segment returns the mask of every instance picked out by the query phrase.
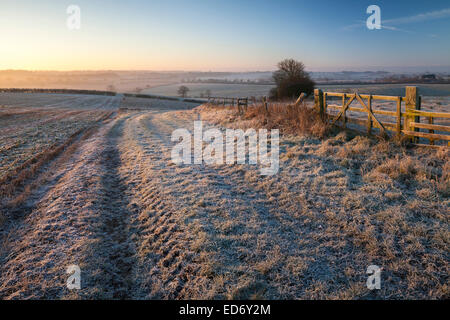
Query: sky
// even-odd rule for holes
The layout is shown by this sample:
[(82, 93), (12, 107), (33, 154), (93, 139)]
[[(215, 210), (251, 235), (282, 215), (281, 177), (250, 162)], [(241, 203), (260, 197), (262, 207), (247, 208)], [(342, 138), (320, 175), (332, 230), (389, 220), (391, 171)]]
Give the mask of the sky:
[[(448, 0), (419, 1), (415, 0), (377, 1), (352, 0), (344, 1), (319, 0), (311, 1), (269, 0), (129, 0), (125, 1), (85, 0), (41, 0), (37, 1), (19, 0), (0, 0), (0, 69), (55, 70), (152, 70), (241, 71), (274, 70), (277, 62), (285, 58), (292, 58), (303, 61), (309, 71), (365, 70), (390, 67), (450, 66), (450, 4)], [(365, 23), (370, 14), (366, 12), (369, 5), (378, 5), (381, 13), (381, 29), (369, 30)], [(66, 10), (71, 4), (80, 7), (80, 29), (70, 30), (67, 26), (69, 15)]]

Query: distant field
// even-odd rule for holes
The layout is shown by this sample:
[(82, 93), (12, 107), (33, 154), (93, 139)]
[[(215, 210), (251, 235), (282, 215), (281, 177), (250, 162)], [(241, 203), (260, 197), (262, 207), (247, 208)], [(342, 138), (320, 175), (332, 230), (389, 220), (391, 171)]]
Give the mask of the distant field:
[[(143, 90), (142, 94), (151, 94), (169, 96), (178, 96), (177, 90), (182, 85), (187, 86), (190, 90), (188, 95), (192, 97), (200, 97), (201, 94), (205, 94), (208, 89), (211, 93), (211, 96), (230, 97), (260, 97), (269, 95), (269, 90), (274, 87), (270, 85), (238, 84), (225, 84), (191, 83), (178, 83), (180, 84), (165, 85)], [(317, 85), (317, 87), (323, 90), (342, 92), (348, 91), (349, 92), (357, 91), (361, 93), (367, 93), (387, 95), (404, 95), (406, 84), (383, 84), (375, 85)], [(421, 96), (446, 96), (450, 97), (450, 84), (419, 84)]]
[(170, 85), (156, 87), (144, 90), (142, 94), (153, 94), (169, 96), (178, 96), (177, 90), (182, 85), (187, 86), (190, 90), (188, 95), (192, 97), (199, 97), (203, 93), (204, 95), (207, 90), (211, 91), (211, 96), (230, 97), (250, 97), (252, 96), (259, 97), (268, 95), (270, 90), (274, 86), (270, 85), (239, 84), (218, 84), (196, 83), (182, 83), (178, 84)]

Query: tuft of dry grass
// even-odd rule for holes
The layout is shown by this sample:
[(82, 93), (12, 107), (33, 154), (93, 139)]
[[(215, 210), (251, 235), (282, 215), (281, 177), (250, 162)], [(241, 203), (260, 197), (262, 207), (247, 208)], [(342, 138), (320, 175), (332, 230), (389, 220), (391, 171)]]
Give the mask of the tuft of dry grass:
[(416, 160), (409, 156), (402, 158), (398, 155), (393, 159), (389, 159), (385, 162), (378, 166), (375, 170), (380, 173), (388, 175), (391, 179), (396, 180), (402, 183), (408, 184), (415, 180), (416, 175), (425, 175), (426, 177), (426, 172), (422, 165), (416, 161)]
[(329, 133), (330, 129), (328, 122), (323, 120), (318, 113), (313, 108), (306, 105), (301, 105), (296, 107), (288, 103), (283, 103), (272, 103), (268, 105), (268, 110), (265, 109), (264, 105), (260, 104), (249, 106), (243, 115), (239, 115), (237, 108), (227, 107), (220, 107), (204, 105), (197, 108), (200, 112), (206, 116), (212, 113), (216, 115), (214, 122), (223, 125), (227, 125), (237, 121), (237, 120), (247, 127), (273, 129), (279, 129), (282, 134), (311, 135), (321, 138), (323, 138)]

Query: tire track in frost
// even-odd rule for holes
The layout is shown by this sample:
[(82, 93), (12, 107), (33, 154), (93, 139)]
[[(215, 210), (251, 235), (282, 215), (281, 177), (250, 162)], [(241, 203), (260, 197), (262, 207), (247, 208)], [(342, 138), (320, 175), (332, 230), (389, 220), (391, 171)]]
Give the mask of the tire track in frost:
[(131, 299), (135, 296), (134, 289), (140, 287), (134, 284), (133, 268), (136, 264), (134, 245), (130, 238), (133, 233), (131, 224), (132, 218), (132, 212), (128, 210), (128, 199), (126, 195), (126, 187), (123, 183), (119, 171), (121, 160), (117, 144), (122, 134), (125, 119), (120, 119), (115, 123), (107, 134), (105, 147), (101, 155), (102, 176), (100, 180), (100, 188), (97, 199), (99, 211), (98, 216), (99, 220), (95, 229), (97, 241), (86, 251), (94, 254), (89, 262), (89, 272), (90, 292), (81, 296), (85, 298)]
[[(140, 208), (139, 242), (138, 249), (145, 265), (150, 266), (143, 274), (151, 275), (141, 281), (152, 290), (152, 298), (175, 298), (206, 299), (227, 297), (241, 279), (239, 275), (246, 264), (242, 259), (242, 252), (250, 243), (239, 240), (240, 232), (253, 227), (242, 229), (243, 223), (235, 226), (233, 221), (242, 219), (239, 214), (239, 209), (248, 211), (254, 219), (260, 222), (260, 226), (269, 233), (279, 232), (268, 212), (272, 209), (262, 192), (254, 192), (251, 199), (257, 203), (251, 202), (247, 195), (240, 194), (233, 184), (239, 181), (239, 186), (248, 186), (242, 178), (237, 181), (227, 178), (230, 174), (235, 177), (233, 166), (230, 172), (228, 167), (190, 166), (184, 168), (170, 165), (170, 132), (179, 127), (187, 126), (191, 127), (190, 121), (169, 118), (164, 120), (157, 116), (145, 114), (132, 119), (127, 127), (127, 146), (133, 156), (127, 163), (131, 163), (130, 170), (135, 166), (140, 173), (134, 200)], [(248, 290), (254, 290), (257, 294), (262, 290), (258, 280), (254, 280), (252, 274)], [(225, 223), (231, 223), (232, 227), (224, 232), (216, 229)], [(229, 282), (225, 285), (219, 285), (225, 278)], [(146, 180), (152, 182), (150, 187), (144, 185)], [(269, 283), (266, 288), (273, 291)], [(182, 181), (191, 182), (187, 184)]]
[[(210, 287), (196, 287), (187, 282), (180, 293), (180, 297), (193, 298), (192, 293), (196, 294), (194, 298), (247, 298), (251, 297), (278, 298), (293, 298), (305, 293), (301, 289), (303, 283), (292, 289), (292, 280), (296, 278), (292, 270), (293, 266), (285, 267), (291, 257), (303, 262), (305, 257), (301, 242), (295, 240), (306, 236), (309, 231), (298, 227), (298, 217), (291, 214), (303, 210), (301, 204), (297, 203), (295, 196), (286, 190), (286, 182), (278, 176), (272, 177), (260, 177), (259, 167), (234, 165), (203, 166), (191, 166), (188, 170), (167, 165), (170, 161), (170, 132), (179, 127), (190, 127), (190, 121), (179, 121), (173, 114), (168, 116), (142, 117), (140, 123), (133, 126), (138, 132), (137, 136), (148, 141), (142, 149), (153, 158), (158, 147), (161, 151), (158, 161), (152, 164), (154, 168), (165, 172), (161, 183), (171, 190), (171, 196), (179, 212), (183, 208), (189, 208), (193, 204), (183, 199), (183, 195), (189, 192), (191, 198), (201, 202), (200, 208), (195, 210), (196, 230), (202, 230), (195, 237), (202, 233), (206, 235), (197, 256), (207, 254), (208, 260), (203, 260), (199, 269), (193, 269), (194, 276), (201, 279), (206, 273)], [(290, 195), (281, 199), (278, 195), (274, 202), (271, 193), (273, 187)], [(177, 181), (190, 180), (192, 185), (177, 186)], [(309, 278), (313, 272), (308, 268), (304, 276)], [(177, 170), (183, 174), (182, 178), (177, 177)], [(225, 284), (214, 287), (215, 283), (221, 282)], [(186, 247), (193, 244), (187, 242)], [(312, 267), (308, 260), (307, 266)]]
[[(140, 113), (128, 120), (125, 126), (124, 138), (121, 148), (125, 165), (122, 169), (127, 176), (128, 189), (130, 193), (130, 206), (137, 215), (135, 243), (139, 263), (137, 269), (139, 270), (137, 283), (141, 285), (141, 293), (143, 298), (159, 299), (179, 299), (198, 296), (207, 281), (205, 277), (201, 276), (198, 272), (201, 267), (195, 259), (198, 255), (192, 247), (195, 235), (186, 228), (184, 222), (187, 208), (178, 205), (171, 192), (170, 188), (166, 188), (167, 184), (172, 182), (166, 171), (168, 163), (165, 153), (165, 148), (160, 143), (159, 139), (154, 137), (154, 131), (150, 132), (141, 121), (152, 115)], [(197, 292), (187, 295), (185, 287), (193, 288)]]

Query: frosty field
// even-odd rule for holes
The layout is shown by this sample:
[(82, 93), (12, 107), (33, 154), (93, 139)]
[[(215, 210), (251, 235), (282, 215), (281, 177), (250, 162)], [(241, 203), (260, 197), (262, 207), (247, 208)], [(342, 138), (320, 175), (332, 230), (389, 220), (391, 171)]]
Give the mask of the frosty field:
[[(342, 132), (333, 134), (323, 140), (307, 135), (283, 134), (280, 143), (280, 172), (272, 177), (261, 176), (257, 165), (176, 165), (171, 162), (172, 131), (179, 128), (192, 129), (193, 121), (200, 119), (217, 128), (247, 128), (255, 125), (255, 120), (237, 117), (234, 110), (182, 102), (150, 99), (72, 95), (0, 94), (0, 178), (7, 182), (0, 188), (0, 299), (7, 299), (396, 299), (448, 299), (450, 295), (448, 284), (449, 262), (450, 153), (448, 149), (432, 150), (397, 148), (387, 142)], [(366, 288), (367, 267), (373, 263), (383, 268), (382, 290), (371, 291)], [(82, 290), (68, 291), (66, 268), (75, 263), (82, 271)], [(449, 110), (447, 98), (432, 97), (434, 110)], [(19, 167), (33, 156), (37, 159), (29, 167)], [(53, 157), (44, 156), (47, 149)]]
[(181, 83), (172, 85), (160, 86), (143, 90), (143, 94), (152, 94), (170, 96), (178, 96), (177, 90), (182, 85), (187, 86), (190, 90), (187, 95), (194, 97), (200, 97), (201, 94), (205, 94), (209, 89), (211, 96), (220, 97), (249, 97), (256, 96), (254, 97), (268, 96), (270, 89), (275, 86), (269, 85), (241, 84), (219, 84), (197, 83)]

